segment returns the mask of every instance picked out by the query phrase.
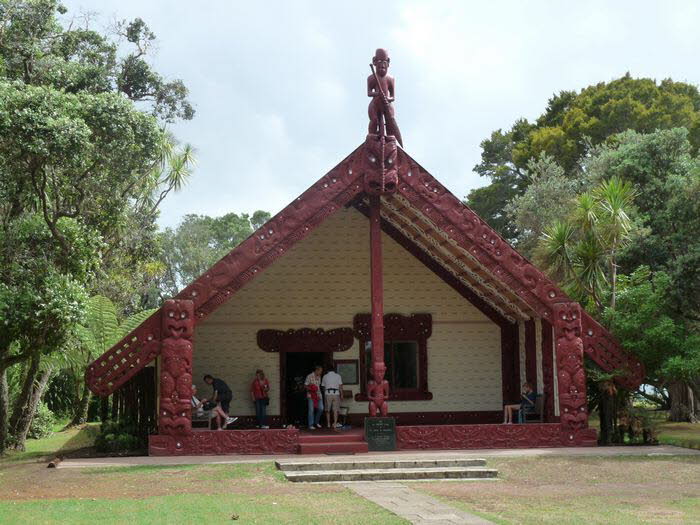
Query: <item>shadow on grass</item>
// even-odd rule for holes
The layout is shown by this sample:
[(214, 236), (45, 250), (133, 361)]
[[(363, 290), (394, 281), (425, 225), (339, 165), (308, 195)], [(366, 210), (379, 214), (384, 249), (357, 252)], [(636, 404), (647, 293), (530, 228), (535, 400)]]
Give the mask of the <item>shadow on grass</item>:
[(99, 424), (95, 423), (90, 423), (77, 427), (73, 427), (54, 433), (46, 438), (38, 439), (27, 439), (25, 446), (25, 451), (11, 452), (0, 461), (18, 461), (42, 458), (50, 459), (56, 456), (63, 456), (73, 454), (79, 450), (90, 448), (94, 445), (95, 439), (99, 432)]

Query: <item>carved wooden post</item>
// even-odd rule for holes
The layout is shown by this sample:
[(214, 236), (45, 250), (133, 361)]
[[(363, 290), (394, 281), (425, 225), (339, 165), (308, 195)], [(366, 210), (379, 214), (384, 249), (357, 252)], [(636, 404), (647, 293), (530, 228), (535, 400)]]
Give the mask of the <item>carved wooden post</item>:
[(162, 308), (162, 335), (159, 410), (159, 433), (167, 435), (185, 435), (191, 433), (192, 359), (192, 340), (194, 324), (194, 306), (192, 300), (166, 300)]
[(581, 309), (580, 304), (573, 302), (555, 304), (553, 309), (554, 317), (553, 322), (556, 353), (557, 374), (561, 424), (564, 442), (571, 444), (585, 444), (581, 442), (590, 438), (589, 433), (581, 433), (588, 425), (588, 418), (586, 392), (586, 382), (583, 358), (583, 342), (581, 338)]
[(370, 195), (370, 254), (371, 276), (371, 303), (372, 307), (371, 332), (371, 367), (373, 380), (368, 381), (367, 389), (369, 400), (369, 410), (370, 416), (376, 416), (378, 411), (382, 416), (386, 416), (388, 409), (387, 399), (388, 395), (388, 383), (384, 378), (386, 367), (384, 361), (384, 328), (383, 295), (382, 257), (381, 234), (381, 197), (377, 195)]

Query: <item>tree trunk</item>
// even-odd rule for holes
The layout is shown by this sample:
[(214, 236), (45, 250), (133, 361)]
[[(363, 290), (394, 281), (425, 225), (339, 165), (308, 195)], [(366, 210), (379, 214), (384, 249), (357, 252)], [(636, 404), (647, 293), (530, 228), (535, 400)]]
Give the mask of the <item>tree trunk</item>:
[(668, 385), (668, 389), (671, 402), (671, 408), (669, 414), (669, 421), (678, 422), (692, 422), (697, 420), (695, 410), (695, 401), (693, 393), (691, 389), (685, 381), (676, 381)]
[(109, 397), (100, 397), (100, 419), (101, 423), (106, 422), (109, 418)]
[(47, 386), (53, 370), (45, 370), (40, 372), (37, 381), (33, 386), (26, 410), (22, 413), (17, 424), (15, 431), (13, 432), (15, 440), (14, 449), (22, 451), (25, 449), (26, 438), (40, 400)]
[(0, 457), (4, 454), (7, 446), (8, 426), (9, 396), (9, 392), (6, 375), (6, 369), (3, 368), (0, 372)]
[(605, 390), (601, 388), (599, 406), (600, 426), (600, 432), (599, 445), (609, 445), (613, 443), (615, 431), (614, 424), (615, 413), (614, 400), (614, 396), (609, 393)]
[[(34, 384), (39, 371), (40, 358), (37, 352), (31, 356), (24, 378), (22, 389), (20, 394), (15, 400), (11, 418), (9, 424), (9, 431), (14, 436), (17, 432), (19, 421), (28, 410), (32, 393), (34, 389)], [(30, 417), (33, 417), (33, 412)]]
[(77, 404), (75, 412), (73, 417), (69, 425), (80, 425), (86, 423), (88, 414), (89, 404), (91, 397), (91, 392), (88, 387), (87, 382), (84, 382), (82, 392), (82, 396)]

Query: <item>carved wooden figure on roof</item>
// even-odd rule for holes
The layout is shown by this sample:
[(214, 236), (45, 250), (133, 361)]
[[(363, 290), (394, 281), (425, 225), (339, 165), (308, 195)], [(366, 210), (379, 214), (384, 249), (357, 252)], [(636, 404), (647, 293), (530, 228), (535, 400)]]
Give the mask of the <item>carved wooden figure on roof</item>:
[(372, 73), (367, 80), (367, 88), (368, 96), (372, 98), (368, 110), (370, 121), (368, 131), (369, 135), (387, 136), (394, 136), (399, 144), (403, 147), (401, 135), (394, 116), (394, 109), (392, 104), (395, 99), (395, 78), (388, 74), (390, 59), (387, 51), (381, 48), (376, 50), (375, 55), (372, 60)]

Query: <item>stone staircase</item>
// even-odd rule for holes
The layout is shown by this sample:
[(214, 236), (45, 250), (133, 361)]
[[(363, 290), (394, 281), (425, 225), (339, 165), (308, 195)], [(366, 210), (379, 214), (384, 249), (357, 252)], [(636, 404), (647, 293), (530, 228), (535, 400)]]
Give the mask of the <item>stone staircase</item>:
[(301, 433), (299, 439), (299, 454), (347, 454), (364, 453), (368, 452), (368, 446), (361, 432), (345, 432), (339, 433), (322, 430), (311, 433)]
[(288, 460), (277, 461), (276, 466), (290, 482), (335, 482), (368, 481), (425, 480), (450, 479), (475, 479), (496, 478), (498, 473), (496, 469), (487, 469), (485, 459), (459, 458), (437, 459), (400, 459), (364, 459), (360, 460), (346, 459), (335, 461), (324, 460), (310, 461)]

